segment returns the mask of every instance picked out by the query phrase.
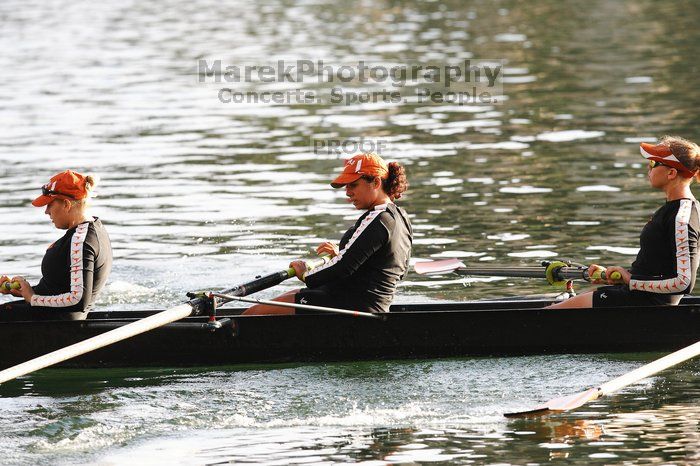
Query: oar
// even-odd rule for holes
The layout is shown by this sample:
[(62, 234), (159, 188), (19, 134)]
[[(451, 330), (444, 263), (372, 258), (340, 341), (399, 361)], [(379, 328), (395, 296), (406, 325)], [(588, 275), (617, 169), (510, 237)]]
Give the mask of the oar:
[(520, 412), (506, 413), (505, 417), (516, 417), (537, 416), (572, 410), (592, 401), (602, 397), (640, 380), (653, 375), (663, 370), (700, 355), (700, 341), (636, 369), (601, 385), (576, 394), (555, 398), (550, 400), (543, 404), (529, 410)]
[[(587, 267), (572, 267), (561, 261), (546, 262), (540, 267), (509, 267), (487, 266), (467, 266), (461, 261), (457, 259), (447, 259), (445, 260), (419, 262), (414, 265), (415, 271), (419, 274), (435, 275), (454, 272), (461, 275), (480, 276), (492, 276), (531, 278), (545, 278), (552, 284), (559, 284), (566, 280), (582, 280), (591, 281), (597, 279), (606, 280), (605, 269), (599, 268), (593, 275), (589, 276)], [(613, 272), (611, 276), (612, 280), (619, 280), (622, 276), (617, 272)]]
[(382, 319), (379, 315), (363, 312), (329, 307), (291, 303), (282, 302), (255, 298), (250, 298), (226, 295), (226, 294), (213, 293), (210, 295), (227, 301), (236, 301), (274, 306), (301, 309), (332, 313), (349, 315), (357, 317), (364, 317), (378, 319)]
[[(58, 350), (0, 371), (0, 384), (13, 379), (86, 353), (120, 341), (192, 315), (198, 315), (204, 312), (206, 308), (206, 298), (198, 297), (187, 302), (156, 314)], [(249, 282), (224, 291), (222, 294), (236, 296), (244, 296), (276, 285), (289, 278), (296, 276), (293, 267), (289, 269), (258, 278)], [(313, 261), (308, 261), (309, 268), (314, 268), (326, 262), (328, 258), (323, 258)]]

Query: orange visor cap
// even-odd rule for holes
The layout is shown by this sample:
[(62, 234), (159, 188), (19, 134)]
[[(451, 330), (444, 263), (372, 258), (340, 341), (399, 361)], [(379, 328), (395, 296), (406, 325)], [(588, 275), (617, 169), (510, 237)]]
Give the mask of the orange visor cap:
[(640, 143), (640, 152), (642, 156), (648, 160), (653, 160), (661, 163), (665, 165), (676, 169), (680, 175), (686, 178), (692, 178), (697, 173), (690, 170), (681, 163), (679, 159), (675, 157), (669, 146), (661, 144), (656, 145), (647, 143)]

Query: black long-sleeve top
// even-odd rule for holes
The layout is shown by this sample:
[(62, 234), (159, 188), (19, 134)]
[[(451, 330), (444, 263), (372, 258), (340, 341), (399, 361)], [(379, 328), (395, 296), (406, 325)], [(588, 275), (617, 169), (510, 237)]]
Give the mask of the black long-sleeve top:
[(694, 287), (699, 260), (698, 249), (698, 238), (700, 234), (700, 221), (696, 200), (684, 198), (668, 202), (657, 210), (643, 229), (640, 238), (640, 250), (630, 270), (631, 276), (629, 289), (654, 293), (683, 295), (691, 293)]
[(339, 247), (339, 254), (323, 266), (314, 269), (305, 275), (306, 287), (313, 288), (323, 286), (339, 290), (361, 310), (373, 312), (387, 312), (395, 291), (397, 282), (402, 279), (408, 268), (412, 244), (412, 228), (406, 212), (391, 202), (373, 208), (364, 213), (350, 229), (343, 235)]
[(95, 218), (66, 231), (65, 235), (48, 247), (43, 259), (41, 267), (42, 277), (39, 283), (33, 287), (35, 294), (31, 299), (32, 310), (39, 310), (69, 312), (88, 312), (105, 283), (112, 267), (112, 252), (110, 240), (106, 230), (99, 219)]

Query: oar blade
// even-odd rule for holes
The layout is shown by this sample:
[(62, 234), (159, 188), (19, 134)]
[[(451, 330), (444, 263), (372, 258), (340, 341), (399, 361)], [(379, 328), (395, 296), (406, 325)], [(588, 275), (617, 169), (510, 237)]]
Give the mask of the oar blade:
[(571, 395), (554, 398), (541, 405), (535, 407), (529, 410), (519, 412), (505, 413), (504, 416), (509, 418), (522, 417), (532, 417), (545, 415), (557, 412), (562, 412), (575, 409), (583, 405), (600, 397), (600, 390), (597, 388), (592, 388), (588, 390)]
[(442, 274), (452, 272), (461, 269), (465, 269), (466, 265), (458, 259), (444, 259), (446, 260), (417, 262), (414, 266), (414, 270), (419, 274)]

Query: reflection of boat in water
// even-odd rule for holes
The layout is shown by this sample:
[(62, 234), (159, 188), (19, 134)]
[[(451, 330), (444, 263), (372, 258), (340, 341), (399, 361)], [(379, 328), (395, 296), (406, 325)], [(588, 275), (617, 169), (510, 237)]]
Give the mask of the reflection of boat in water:
[[(380, 319), (368, 319), (342, 315), (317, 314), (281, 316), (240, 316), (241, 309), (218, 309), (217, 316), (222, 328), (212, 331), (206, 328), (207, 316), (188, 317), (180, 321), (67, 361), (62, 365), (74, 367), (133, 366), (186, 366), (303, 361), (327, 361), (443, 357), (481, 355), (508, 355), (654, 351), (671, 351), (700, 340), (700, 298), (688, 297), (679, 306), (561, 310), (542, 310), (550, 301), (539, 299), (525, 299), (396, 305)], [(0, 322), (0, 366), (8, 367), (159, 312), (155, 311), (136, 311), (93, 312), (83, 321)]]
[[(510, 421), (508, 428), (528, 435), (528, 440), (534, 441), (547, 450), (550, 459), (557, 459), (574, 457), (607, 458), (614, 458), (622, 463), (624, 459), (636, 460), (640, 450), (658, 452), (659, 462), (666, 462), (674, 464), (697, 464), (700, 459), (700, 445), (696, 440), (700, 406), (694, 405), (664, 405), (654, 409), (615, 413), (603, 412), (593, 414), (587, 419), (573, 419), (569, 416), (561, 418), (521, 418)], [(615, 402), (615, 409), (624, 409), (625, 402)], [(638, 400), (629, 400), (635, 407)]]
[(509, 428), (518, 431), (529, 441), (537, 443), (546, 452), (549, 459), (565, 459), (570, 457), (572, 447), (586, 443), (599, 441), (605, 433), (604, 425), (599, 421), (593, 421), (582, 419), (571, 419), (567, 418), (557, 419), (548, 418), (528, 419), (524, 418), (515, 420), (509, 423)]
[(595, 440), (600, 438), (604, 433), (603, 425), (598, 422), (582, 419), (571, 419), (567, 418), (557, 419), (548, 418), (528, 419), (525, 418), (512, 421), (509, 427), (522, 431), (527, 431), (529, 434), (528, 438), (536, 440), (543, 443), (558, 444), (562, 444), (574, 439)]

